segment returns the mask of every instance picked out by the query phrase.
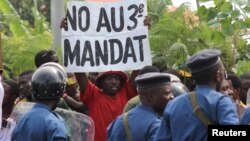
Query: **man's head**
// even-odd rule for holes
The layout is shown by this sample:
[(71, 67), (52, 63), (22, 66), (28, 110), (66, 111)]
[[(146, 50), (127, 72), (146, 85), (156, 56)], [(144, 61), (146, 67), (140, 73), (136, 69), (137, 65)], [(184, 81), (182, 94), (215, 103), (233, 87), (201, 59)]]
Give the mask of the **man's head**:
[(32, 101), (32, 97), (31, 84), (31, 79), (34, 72), (34, 70), (27, 70), (23, 72), (19, 75), (18, 82), (20, 92), (20, 96), (23, 97), (27, 98), (28, 101)]
[(103, 90), (106, 93), (111, 96), (114, 96), (122, 86), (125, 82), (127, 79), (127, 75), (124, 73), (120, 71), (108, 71), (103, 73), (102, 73), (97, 77), (96, 82), (96, 86)]
[(8, 106), (13, 106), (15, 101), (18, 96), (19, 92), (18, 83), (16, 81), (12, 80), (3, 80), (2, 83), (4, 90), (4, 97), (3, 99), (2, 108), (11, 108)]
[(54, 107), (51, 107), (52, 109), (55, 108), (57, 103), (62, 96), (65, 90), (66, 85), (67, 75), (63, 68), (63, 67), (56, 63), (50, 62), (51, 63), (46, 63), (39, 67), (34, 73), (32, 77), (32, 82), (31, 80), (33, 95), (36, 101), (41, 101), (39, 102), (47, 103), (52, 101)]
[(227, 80), (223, 80), (221, 84), (220, 91), (221, 93), (227, 95), (231, 97), (233, 101), (233, 91), (229, 86), (229, 84)]
[(242, 86), (241, 82), (239, 78), (236, 74), (231, 73), (229, 74), (228, 75), (227, 80), (229, 84), (229, 88), (233, 91), (233, 99), (236, 100), (240, 100), (240, 95)]
[(187, 66), (197, 84), (211, 84), (213, 85), (215, 89), (219, 90), (221, 82), (225, 79), (225, 76), (226, 74), (224, 66), (220, 58), (221, 53), (219, 50), (211, 49), (205, 49), (196, 53), (189, 58), (187, 62)]
[(241, 75), (240, 78), (242, 85), (242, 89), (240, 94), (240, 98), (244, 104), (246, 104), (247, 96), (248, 89), (250, 88), (250, 73), (245, 73)]
[(169, 100), (173, 99), (174, 96), (173, 95), (171, 91), (171, 87), (170, 83), (171, 81), (170, 76), (163, 73), (157, 72), (150, 72), (140, 75), (138, 75), (135, 80), (137, 87), (140, 99), (142, 104), (152, 107), (153, 109), (159, 113), (161, 113), (163, 112), (165, 107)]
[(38, 52), (35, 57), (35, 65), (38, 69), (42, 64), (49, 62), (53, 62), (58, 63), (59, 61), (58, 57), (55, 50), (42, 50)]

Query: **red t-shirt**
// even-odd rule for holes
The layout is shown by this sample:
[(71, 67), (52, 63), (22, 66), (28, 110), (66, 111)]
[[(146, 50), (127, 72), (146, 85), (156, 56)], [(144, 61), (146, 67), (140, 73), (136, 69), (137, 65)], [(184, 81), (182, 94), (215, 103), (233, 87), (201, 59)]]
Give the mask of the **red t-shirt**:
[(109, 96), (106, 94), (92, 83), (89, 80), (85, 91), (86, 92), (81, 92), (80, 98), (83, 103), (88, 107), (90, 117), (93, 119), (95, 126), (95, 141), (105, 141), (107, 140), (106, 135), (108, 125), (119, 115), (122, 113), (123, 109), (126, 104), (128, 100), (137, 95), (136, 91), (131, 84), (127, 80), (114, 97)]

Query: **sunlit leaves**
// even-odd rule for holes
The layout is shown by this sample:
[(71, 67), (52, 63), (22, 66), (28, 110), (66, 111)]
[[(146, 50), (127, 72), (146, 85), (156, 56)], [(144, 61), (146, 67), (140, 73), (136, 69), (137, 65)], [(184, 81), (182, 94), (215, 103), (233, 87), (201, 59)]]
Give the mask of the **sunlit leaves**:
[(19, 16), (15, 10), (9, 2), (8, 0), (0, 0), (0, 11), (3, 13), (6, 18), (6, 20), (9, 26), (11, 31), (12, 31), (12, 35), (17, 36), (22, 36), (27, 34), (28, 32), (28, 31), (24, 25), (23, 26), (23, 21), (21, 20)]

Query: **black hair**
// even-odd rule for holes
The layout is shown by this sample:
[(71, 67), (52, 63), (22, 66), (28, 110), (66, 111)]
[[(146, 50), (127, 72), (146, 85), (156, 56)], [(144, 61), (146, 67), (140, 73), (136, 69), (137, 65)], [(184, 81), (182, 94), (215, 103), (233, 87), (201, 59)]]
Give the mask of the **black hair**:
[(26, 70), (20, 73), (19, 76), (20, 77), (24, 75), (27, 75), (35, 73), (34, 72), (34, 70), (30, 69), (28, 70)]
[(185, 77), (182, 77), (178, 71), (178, 70), (170, 68), (167, 69), (161, 72), (172, 74), (176, 76), (180, 79), (183, 79)]
[(250, 79), (250, 73), (248, 72), (249, 73), (245, 73), (240, 76), (240, 78), (241, 80)]
[(13, 97), (14, 96), (18, 97), (19, 93), (19, 87), (17, 82), (11, 79), (7, 80), (3, 80), (3, 82), (10, 86), (11, 90), (10, 88), (10, 93)]
[(208, 84), (214, 77), (214, 76), (219, 69), (220, 68), (220, 64), (217, 64), (216, 66), (201, 72), (195, 73), (192, 74), (193, 77), (197, 85), (198, 84)]
[(35, 65), (37, 68), (41, 66), (43, 64), (49, 62), (51, 62), (52, 56), (55, 55), (56, 55), (56, 51), (52, 49), (50, 50), (42, 50), (37, 53), (35, 57)]
[(227, 80), (231, 80), (232, 85), (234, 89), (241, 88), (242, 86), (241, 80), (240, 79), (236, 74), (228, 73), (228, 75)]
[(146, 73), (155, 72), (160, 72), (160, 71), (157, 67), (148, 65), (149, 66), (144, 66), (138, 73), (138, 75), (141, 75)]

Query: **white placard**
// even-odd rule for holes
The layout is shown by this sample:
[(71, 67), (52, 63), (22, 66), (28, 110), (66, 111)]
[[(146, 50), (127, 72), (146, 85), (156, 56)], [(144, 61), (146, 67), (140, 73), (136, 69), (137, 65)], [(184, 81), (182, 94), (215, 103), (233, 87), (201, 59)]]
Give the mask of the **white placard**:
[(152, 65), (151, 51), (150, 50), (148, 36), (148, 27), (144, 25), (144, 20), (147, 15), (147, 9), (146, 0), (138, 0), (134, 1), (130, 0), (120, 0), (117, 2), (101, 2), (79, 1), (71, 1), (68, 3), (66, 16), (68, 24), (68, 29), (62, 29), (62, 49), (64, 65), (67, 72), (97, 72), (113, 70), (123, 70), (121, 71), (139, 69), (146, 65)]

